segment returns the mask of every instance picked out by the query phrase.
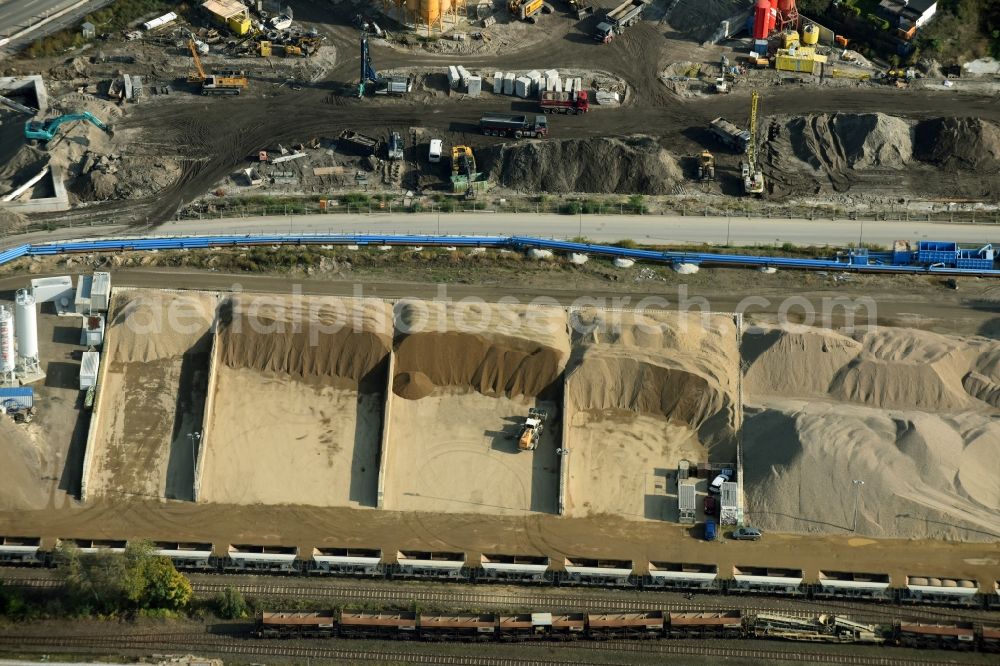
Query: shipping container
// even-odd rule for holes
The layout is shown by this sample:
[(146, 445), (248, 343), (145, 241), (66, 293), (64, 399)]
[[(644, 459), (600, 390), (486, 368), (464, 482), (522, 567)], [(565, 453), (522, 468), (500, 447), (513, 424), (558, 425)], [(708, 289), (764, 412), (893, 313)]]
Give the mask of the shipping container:
[(30, 409), (33, 405), (33, 389), (29, 387), (12, 387), (10, 388), (0, 388), (0, 407), (5, 412), (12, 409)]
[(97, 352), (84, 352), (82, 356), (82, 362), (80, 367), (79, 386), (80, 390), (86, 390), (95, 385), (96, 387), (100, 362), (100, 354)]

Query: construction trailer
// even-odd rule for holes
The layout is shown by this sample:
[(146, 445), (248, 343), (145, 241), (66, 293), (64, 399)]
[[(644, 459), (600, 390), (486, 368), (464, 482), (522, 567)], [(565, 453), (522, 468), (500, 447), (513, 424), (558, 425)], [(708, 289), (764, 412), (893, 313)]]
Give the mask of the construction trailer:
[(212, 17), (214, 21), (221, 25), (228, 27), (234, 34), (241, 36), (249, 34), (251, 29), (251, 24), (248, 7), (239, 0), (208, 0), (201, 5), (202, 9)]

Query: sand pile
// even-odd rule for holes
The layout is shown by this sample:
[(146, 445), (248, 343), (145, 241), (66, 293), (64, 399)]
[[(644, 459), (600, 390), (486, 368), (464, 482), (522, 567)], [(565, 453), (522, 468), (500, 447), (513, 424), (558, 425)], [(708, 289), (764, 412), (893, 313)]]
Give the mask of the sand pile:
[(113, 300), (107, 342), (107, 357), (122, 363), (147, 363), (188, 353), (208, 352), (211, 342), (210, 330), (215, 317), (216, 297), (206, 294), (144, 290), (140, 291), (117, 291)]
[(994, 123), (976, 118), (938, 118), (919, 122), (916, 126), (915, 131), (914, 154), (917, 159), (940, 166), (962, 169), (978, 169), (995, 171), (1000, 168), (1000, 126)]
[(397, 328), (403, 333), (396, 345), (396, 375), (393, 382), (395, 392), (403, 398), (426, 396), (428, 386), (469, 388), (489, 396), (537, 396), (557, 381), (569, 357), (569, 339), (566, 314), (562, 309), (478, 303), (447, 304), (438, 302), (402, 301), (396, 307)]
[(572, 321), (577, 347), (572, 369), (567, 376), (566, 395), (569, 405), (580, 411), (629, 412), (656, 416), (697, 430), (708, 423), (710, 432), (721, 429), (729, 433), (734, 425), (738, 367), (735, 326), (731, 318), (720, 316), (704, 318), (699, 315), (669, 312), (623, 313), (594, 310), (574, 311)]
[(23, 424), (14, 424), (10, 418), (0, 415), (0, 467), (3, 471), (3, 482), (0, 486), (0, 510), (28, 510), (45, 508), (47, 500), (45, 490), (46, 486), (42, 481), (43, 475), (42, 462), (38, 451), (32, 443)]
[(765, 396), (822, 397), (883, 408), (913, 409), (933, 412), (989, 408), (995, 398), (993, 387), (1000, 382), (1000, 344), (983, 338), (962, 338), (909, 329), (883, 327), (870, 331), (858, 331), (853, 338), (832, 331), (798, 326), (752, 329), (745, 334), (742, 352), (747, 365), (743, 390), (750, 401)]
[(903, 168), (912, 157), (913, 142), (909, 123), (903, 119), (879, 113), (859, 114), (834, 113), (795, 118), (786, 124), (793, 152), (801, 160), (820, 170), (835, 171), (846, 169), (863, 169), (875, 167), (898, 169)]
[(521, 190), (556, 192), (571, 192), (669, 194), (683, 178), (682, 171), (675, 158), (653, 138), (641, 136), (618, 138), (606, 137), (583, 139), (524, 141), (500, 144), (477, 155), (481, 169), (503, 186)]
[(387, 360), (392, 341), (392, 318), (390, 306), (379, 300), (324, 297), (284, 297), (253, 295), (239, 295), (228, 300), (220, 307), (218, 341), (221, 362), (234, 369), (246, 368), (264, 372), (284, 373), (300, 379), (339, 378), (355, 384), (362, 381)]
[(635, 349), (593, 347), (585, 351), (567, 378), (566, 390), (568, 399), (575, 409), (583, 411), (619, 410), (663, 417), (667, 420), (685, 424), (696, 429), (719, 416), (731, 415), (733, 410), (730, 398), (715, 381), (682, 363), (677, 363), (656, 353), (644, 353)]
[(78, 164), (79, 178), (74, 182), (73, 191), (81, 200), (94, 201), (140, 198), (151, 196), (174, 183), (181, 176), (181, 166), (177, 161), (169, 158), (156, 157), (125, 156), (118, 154), (102, 154), (92, 151), (85, 154)]
[(853, 518), (854, 478), (865, 481), (860, 495), (858, 533), (881, 537), (985, 539), (1000, 539), (1000, 519), (995, 508), (1000, 505), (1000, 425), (988, 415), (968, 413), (944, 416), (921, 412), (885, 410), (849, 405), (780, 400), (770, 402), (767, 409), (747, 413), (744, 430), (744, 479), (750, 517), (757, 526), (780, 531), (834, 532), (850, 530)]

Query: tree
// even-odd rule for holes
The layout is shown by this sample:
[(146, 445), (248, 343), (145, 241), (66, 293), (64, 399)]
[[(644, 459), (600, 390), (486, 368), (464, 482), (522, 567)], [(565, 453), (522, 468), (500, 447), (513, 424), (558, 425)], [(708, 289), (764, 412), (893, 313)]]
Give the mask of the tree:
[(102, 611), (113, 611), (119, 608), (123, 600), (122, 580), (125, 574), (124, 559), (121, 554), (109, 552), (82, 554), (75, 544), (66, 542), (59, 545), (56, 552), (56, 564), (71, 596)]
[(148, 608), (165, 608), (178, 609), (188, 604), (192, 595), (192, 587), (187, 578), (176, 570), (172, 562), (169, 558), (161, 556), (154, 556), (145, 564), (145, 575), (146, 585), (141, 603)]
[(249, 608), (243, 595), (240, 591), (231, 586), (227, 586), (219, 595), (216, 600), (217, 609), (219, 617), (226, 619), (240, 619), (246, 617), (249, 613)]

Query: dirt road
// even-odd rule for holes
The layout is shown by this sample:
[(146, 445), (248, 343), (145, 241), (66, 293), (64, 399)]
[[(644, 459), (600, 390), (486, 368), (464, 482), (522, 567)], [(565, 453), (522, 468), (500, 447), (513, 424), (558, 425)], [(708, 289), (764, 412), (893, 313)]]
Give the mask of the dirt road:
[[(70, 214), (46, 216), (51, 221), (98, 219), (116, 216), (138, 221), (162, 222), (170, 218), (181, 205), (193, 199), (261, 148), (293, 144), (313, 138), (332, 138), (345, 128), (377, 134), (413, 127), (434, 129), (453, 144), (465, 143), (476, 148), (501, 141), (478, 134), (477, 120), (484, 111), (536, 112), (533, 102), (494, 98), (430, 101), (424, 104), (394, 99), (356, 99), (346, 94), (358, 75), (357, 32), (343, 10), (306, 2), (299, 20), (322, 22), (325, 33), (340, 55), (337, 66), (323, 80), (301, 83), (302, 89), (292, 91), (283, 80), (254, 79), (250, 95), (221, 99), (196, 98), (184, 93), (133, 108), (131, 115), (118, 126), (123, 130), (136, 128), (149, 148), (161, 147), (163, 155), (175, 156), (183, 162), (181, 178), (158, 197), (137, 201), (101, 203)], [(560, 27), (547, 42), (499, 57), (463, 57), (464, 64), (484, 70), (547, 67), (593, 68), (612, 72), (626, 79), (633, 93), (624, 108), (559, 119), (552, 126), (552, 138), (607, 136), (652, 132), (677, 155), (700, 149), (706, 123), (717, 116), (746, 117), (748, 105), (746, 94), (688, 100), (676, 98), (658, 81), (661, 63), (683, 58), (686, 41), (666, 40), (660, 26), (643, 22), (609, 45), (597, 45), (579, 31)], [(1000, 108), (991, 96), (945, 91), (906, 91), (870, 88), (828, 88), (819, 95), (814, 87), (786, 86), (769, 89), (761, 107), (764, 115), (851, 111), (883, 111), (911, 118), (975, 115), (987, 119), (1000, 120)], [(373, 44), (373, 58), (378, 68), (425, 66), (444, 69), (456, 56), (421, 52), (407, 53)]]

